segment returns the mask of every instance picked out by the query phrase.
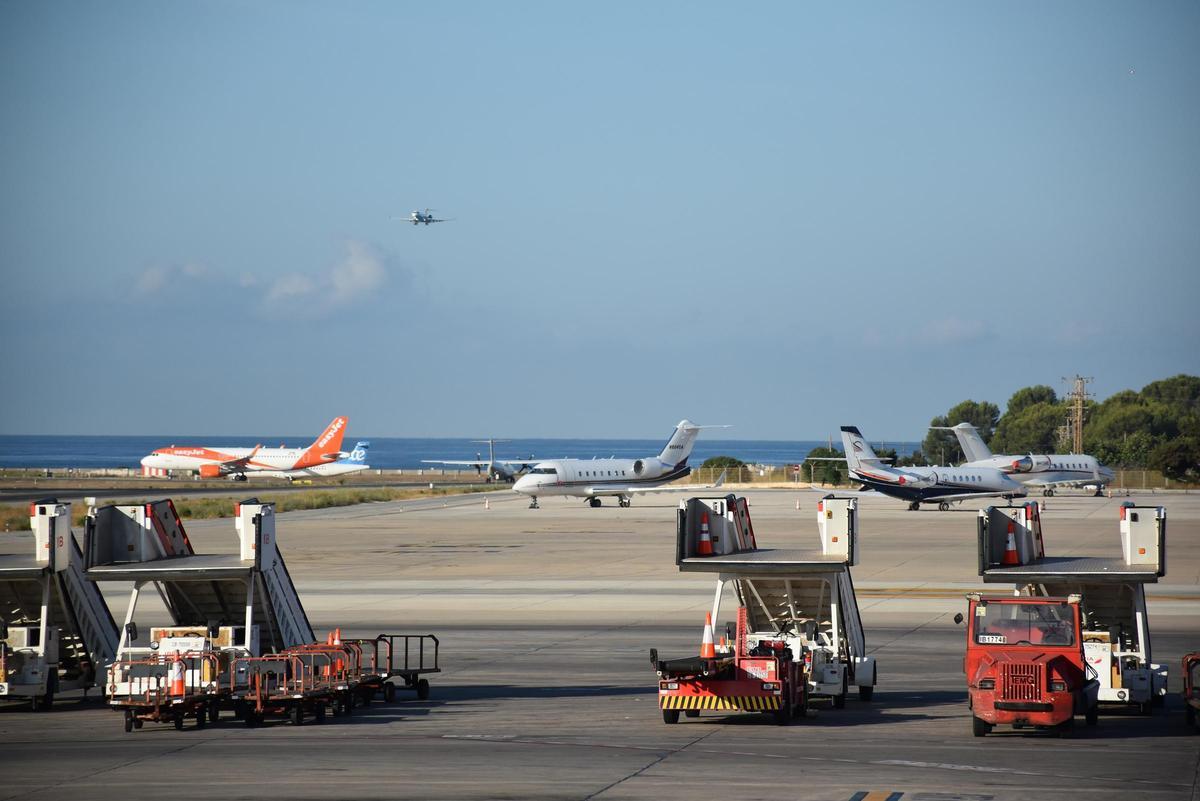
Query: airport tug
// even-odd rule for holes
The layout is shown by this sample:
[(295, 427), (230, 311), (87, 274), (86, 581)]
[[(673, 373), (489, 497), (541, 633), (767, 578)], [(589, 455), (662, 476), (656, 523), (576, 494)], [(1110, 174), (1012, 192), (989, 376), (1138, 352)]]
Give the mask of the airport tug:
[(985, 583), (1010, 583), (1018, 594), (1035, 597), (1063, 597), (1074, 594), (1081, 597), (1082, 639), (1088, 669), (1099, 685), (1099, 703), (1134, 707), (1143, 714), (1151, 714), (1153, 707), (1162, 703), (1167, 687), (1167, 666), (1153, 662), (1145, 587), (1166, 574), (1166, 510), (1161, 507), (1139, 507), (1127, 502), (1119, 509), (1120, 556), (1100, 557), (1075, 556), (1067, 557), (1046, 556), (1039, 503), (1033, 501), (1019, 506), (989, 507), (980, 511), (978, 520), (979, 572)]
[[(861, 700), (871, 699), (875, 682), (875, 660), (865, 654), (865, 640), (849, 570), (857, 561), (857, 499), (829, 496), (819, 501), (817, 518), (822, 550), (758, 549), (746, 499), (731, 495), (715, 498), (694, 498), (681, 502), (677, 522), (677, 563), (681, 572), (716, 572), (717, 582), (712, 610), (707, 615), (700, 657), (661, 660), (656, 649), (651, 650), (651, 661), (659, 677), (659, 704), (665, 723), (677, 723), (680, 711), (692, 718), (704, 710), (765, 712), (781, 725), (806, 714), (813, 699), (827, 699), (835, 709), (844, 706), (851, 684), (856, 685)], [(719, 646), (712, 644), (711, 621), (718, 618), (727, 585), (739, 599), (736, 624), (725, 626), (727, 636)]]

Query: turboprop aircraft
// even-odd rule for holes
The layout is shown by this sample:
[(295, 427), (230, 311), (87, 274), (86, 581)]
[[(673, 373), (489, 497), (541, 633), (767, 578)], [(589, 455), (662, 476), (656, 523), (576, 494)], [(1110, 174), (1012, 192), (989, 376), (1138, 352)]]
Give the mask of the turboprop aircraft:
[(950, 503), (972, 499), (997, 497), (1012, 498), (1026, 495), (1025, 488), (1000, 470), (992, 467), (929, 467), (925, 466), (891, 467), (876, 455), (857, 428), (853, 426), (841, 426), (841, 435), (850, 476), (863, 485), (886, 495), (908, 501), (910, 510), (917, 511), (922, 503), (937, 503), (940, 510), (945, 511), (950, 508)]
[(682, 488), (665, 488), (661, 485), (689, 475), (691, 470), (687, 463), (697, 436), (705, 428), (722, 428), (728, 426), (698, 426), (685, 419), (679, 423), (659, 455), (637, 459), (562, 459), (541, 461), (514, 483), (513, 490), (531, 498), (530, 508), (538, 508), (538, 497), (550, 495), (584, 497), (592, 507), (600, 507), (602, 496), (616, 496), (620, 507), (630, 507), (633, 494), (661, 491), (693, 490), (720, 485), (724, 478), (724, 473), (714, 485), (688, 485)]
[(1114, 472), (1092, 456), (1084, 454), (996, 455), (992, 453), (971, 423), (962, 422), (954, 426), (930, 426), (934, 429), (954, 431), (967, 460), (962, 466), (971, 467), (994, 467), (1006, 473), (1025, 486), (1041, 488), (1044, 496), (1053, 496), (1055, 487), (1071, 487), (1096, 486), (1095, 495), (1102, 495), (1101, 488), (1114, 480)]
[(478, 456), (475, 460), (422, 460), (422, 463), (473, 467), (481, 473), (486, 467), (487, 475), (486, 482), (501, 481), (514, 482), (519, 474), (533, 466), (537, 462), (532, 456), (527, 459), (496, 459), (494, 452), (494, 444), (510, 442), (511, 440), (489, 438), (485, 440), (472, 440), (473, 443), (487, 443), (489, 447), (489, 457), (485, 460)]

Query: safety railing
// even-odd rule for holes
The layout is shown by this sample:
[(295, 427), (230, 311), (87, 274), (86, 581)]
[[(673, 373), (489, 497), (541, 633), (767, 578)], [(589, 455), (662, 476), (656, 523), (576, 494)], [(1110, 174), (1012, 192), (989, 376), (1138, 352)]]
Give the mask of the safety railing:
[(216, 692), (220, 689), (220, 664), (217, 654), (187, 652), (162, 654), (143, 659), (118, 660), (109, 668), (107, 694), (111, 701), (127, 701), (136, 703), (159, 704), (171, 699)]
[[(440, 671), (438, 662), (440, 643), (436, 635), (381, 634), (372, 641), (364, 641), (374, 644), (374, 664), (383, 665), (388, 674), (410, 673), (421, 671)], [(382, 662), (379, 656), (382, 649)]]

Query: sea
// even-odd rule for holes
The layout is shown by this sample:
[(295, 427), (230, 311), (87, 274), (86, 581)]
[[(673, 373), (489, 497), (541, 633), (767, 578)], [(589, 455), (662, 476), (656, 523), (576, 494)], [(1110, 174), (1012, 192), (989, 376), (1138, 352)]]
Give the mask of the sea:
[[(269, 446), (306, 447), (312, 440), (296, 437), (130, 436), (0, 435), (0, 468), (138, 468), (142, 457), (158, 448), (174, 445), (201, 445), (239, 447)], [(370, 441), (367, 463), (375, 469), (413, 469), (424, 467), (422, 460), (464, 460), (489, 457), (487, 445), (456, 438), (347, 437), (342, 447), (347, 450), (359, 439)], [(665, 441), (658, 439), (515, 439), (495, 445), (496, 459), (608, 458), (636, 458), (660, 453)], [(749, 464), (782, 465), (799, 463), (814, 448), (828, 445), (827, 441), (797, 441), (706, 439), (702, 436), (696, 441), (690, 463), (697, 467), (712, 456), (731, 456)], [(894, 448), (903, 456), (921, 447), (915, 442), (872, 442), (876, 446)]]

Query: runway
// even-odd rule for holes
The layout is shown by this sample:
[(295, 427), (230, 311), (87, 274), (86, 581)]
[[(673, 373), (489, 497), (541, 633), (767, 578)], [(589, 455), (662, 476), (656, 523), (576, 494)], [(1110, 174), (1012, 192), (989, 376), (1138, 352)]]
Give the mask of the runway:
[[(780, 728), (755, 715), (707, 716), (664, 726), (658, 711), (649, 647), (668, 656), (694, 654), (712, 594), (711, 579), (678, 573), (673, 562), (677, 495), (636, 500), (631, 509), (585, 507), (575, 499), (543, 499), (541, 510), (528, 510), (525, 498), (504, 492), (281, 514), (278, 540), (315, 628), (341, 626), (348, 637), (397, 632), (438, 634), (444, 673), (432, 677), (432, 697), (358, 709), (355, 717), (299, 727), (281, 724), (250, 730), (230, 720), (202, 730), (150, 727), (125, 735), (116, 714), (95, 703), (65, 702), (40, 715), (14, 707), (0, 709), (0, 799), (66, 797), (114, 800), (162, 792), (177, 798), (691, 799), (695, 797), (900, 800), (1096, 798), (1196, 799), (1200, 737), (1187, 734), (1179, 697), (1179, 655), (1200, 648), (1200, 496), (1171, 493), (1132, 500), (1168, 506), (1169, 574), (1149, 591), (1155, 661), (1170, 665), (1172, 693), (1152, 717), (1113, 713), (1069, 741), (1022, 731), (972, 738), (962, 673), (963, 632), (951, 619), (966, 606), (962, 593), (977, 587), (974, 510), (907, 512), (902, 503), (883, 498), (862, 498), (862, 563), (853, 569), (869, 649), (878, 659), (880, 683), (872, 703), (851, 700), (843, 711), (820, 706), (802, 721)], [(1087, 555), (1117, 552), (1117, 500), (1078, 495), (1050, 498), (1044, 517), (1048, 552)], [(816, 542), (815, 492), (747, 491), (760, 546)], [(190, 523), (188, 532), (200, 552), (233, 549), (232, 523), (221, 520)], [(126, 608), (123, 587), (105, 590), (117, 618)], [(16, 534), (0, 535), (3, 550), (21, 546)]]

